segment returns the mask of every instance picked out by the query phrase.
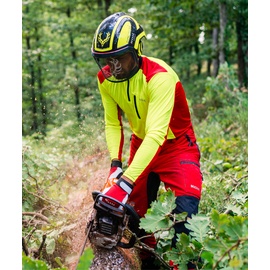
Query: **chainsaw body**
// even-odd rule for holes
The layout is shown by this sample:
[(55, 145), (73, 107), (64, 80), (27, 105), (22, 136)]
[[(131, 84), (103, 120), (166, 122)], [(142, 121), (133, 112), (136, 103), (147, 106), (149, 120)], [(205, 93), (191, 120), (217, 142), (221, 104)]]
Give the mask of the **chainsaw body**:
[[(89, 222), (87, 226), (89, 232), (88, 237), (91, 243), (97, 246), (102, 247), (107, 249), (111, 249), (116, 246), (119, 246), (123, 248), (129, 248), (133, 247), (136, 241), (136, 234), (139, 229), (139, 217), (135, 210), (130, 205), (121, 203), (113, 198), (105, 195), (99, 192), (94, 192), (93, 197), (95, 200), (92, 213)], [(106, 198), (115, 202), (120, 206), (117, 208), (109, 204), (104, 200)]]

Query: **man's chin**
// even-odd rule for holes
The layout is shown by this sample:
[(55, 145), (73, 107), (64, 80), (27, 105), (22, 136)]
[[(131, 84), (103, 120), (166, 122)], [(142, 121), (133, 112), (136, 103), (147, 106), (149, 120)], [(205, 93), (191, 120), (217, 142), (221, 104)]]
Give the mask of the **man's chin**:
[(119, 80), (124, 79), (127, 77), (123, 74), (118, 74), (113, 76), (115, 77), (115, 78)]

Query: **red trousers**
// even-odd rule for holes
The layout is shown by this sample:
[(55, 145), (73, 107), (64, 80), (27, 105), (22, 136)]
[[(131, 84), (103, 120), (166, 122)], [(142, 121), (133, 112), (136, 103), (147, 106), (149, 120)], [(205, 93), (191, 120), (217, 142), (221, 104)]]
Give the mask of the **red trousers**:
[[(148, 206), (147, 179), (150, 172), (156, 173), (164, 184), (166, 189), (170, 188), (175, 194), (175, 196), (191, 196), (200, 199), (201, 195), (202, 181), (202, 175), (200, 169), (200, 154), (192, 129), (188, 134), (176, 139), (168, 140), (162, 145), (161, 150), (151, 163), (136, 181), (132, 192), (129, 198), (129, 203), (135, 206), (134, 208), (140, 217), (144, 216), (147, 210)], [(142, 140), (133, 134), (131, 138), (129, 164), (131, 163), (137, 150), (142, 142)]]

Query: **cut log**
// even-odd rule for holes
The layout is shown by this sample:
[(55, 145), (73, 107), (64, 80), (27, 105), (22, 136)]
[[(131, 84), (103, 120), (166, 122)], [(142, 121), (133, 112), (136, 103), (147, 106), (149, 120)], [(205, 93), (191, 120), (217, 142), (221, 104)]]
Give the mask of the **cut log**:
[(109, 249), (102, 248), (98, 247), (94, 247), (92, 246), (95, 257), (90, 268), (92, 270), (136, 270), (141, 269), (140, 262), (137, 249), (132, 248), (130, 249), (124, 249), (117, 247), (114, 248), (109, 250)]

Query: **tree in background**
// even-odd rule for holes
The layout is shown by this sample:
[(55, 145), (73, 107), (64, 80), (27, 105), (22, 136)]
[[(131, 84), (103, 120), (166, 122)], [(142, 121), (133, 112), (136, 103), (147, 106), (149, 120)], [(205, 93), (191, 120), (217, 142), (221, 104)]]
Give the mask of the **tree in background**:
[(217, 75), (220, 63), (225, 62), (236, 67), (240, 85), (247, 87), (248, 83), (247, 70), (247, 42), (248, 38), (247, 23), (247, 0), (204, 0), (194, 1), (150, 0), (144, 1), (132, 0), (91, 0), (49, 1), (35, 0), (23, 2), (23, 36), (22, 41), (23, 51), (23, 90), (23, 135), (29, 135), (35, 133), (46, 134), (47, 130), (60, 126), (67, 121), (72, 121), (80, 125), (86, 117), (96, 117), (102, 115), (100, 96), (97, 90), (95, 74), (97, 69), (91, 54), (91, 46), (94, 33), (100, 21), (114, 12), (123, 11), (135, 17), (143, 26), (147, 35), (147, 39), (144, 43), (144, 54), (160, 57), (172, 65), (181, 78), (194, 84), (194, 76), (204, 78)]

